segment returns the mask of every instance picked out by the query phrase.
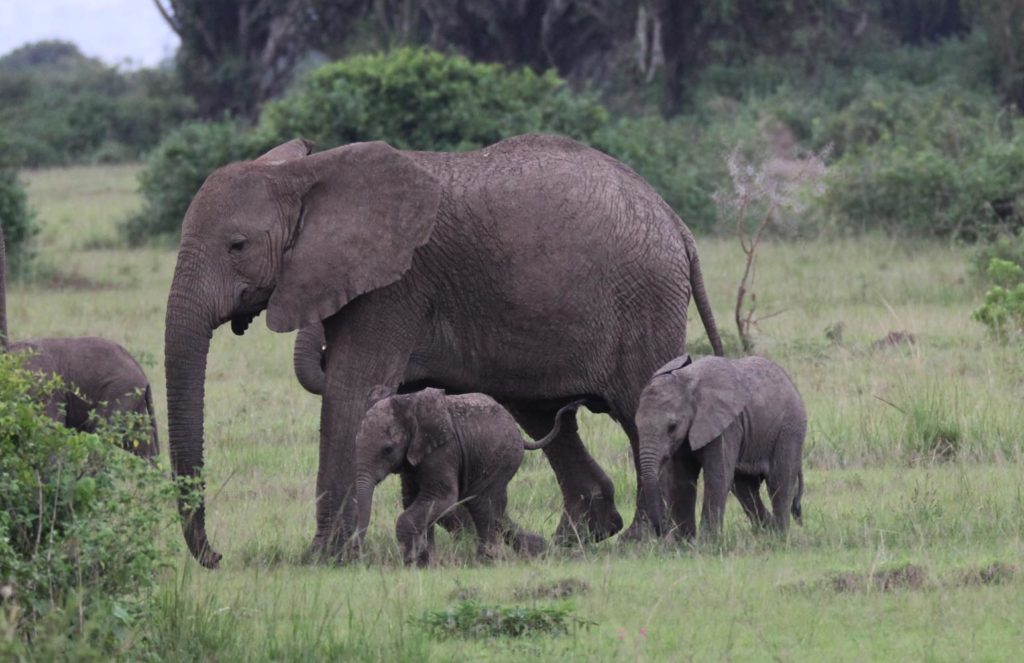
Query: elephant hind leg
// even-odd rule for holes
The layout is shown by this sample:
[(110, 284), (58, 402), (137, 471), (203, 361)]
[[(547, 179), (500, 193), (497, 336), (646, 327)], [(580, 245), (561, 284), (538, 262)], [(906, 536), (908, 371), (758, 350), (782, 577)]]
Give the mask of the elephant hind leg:
[(775, 447), (771, 467), (771, 472), (767, 478), (767, 483), (772, 506), (772, 527), (781, 534), (788, 531), (791, 513), (800, 488), (801, 460), (802, 450), (806, 427), (801, 421), (798, 425), (788, 427), (781, 432)]
[(762, 477), (737, 473), (734, 480), (733, 491), (754, 527), (759, 528), (764, 528), (770, 525), (770, 515), (760, 496), (760, 489)]
[[(558, 437), (544, 449), (544, 453), (554, 471), (563, 496), (564, 510), (555, 534), (555, 541), (562, 545), (573, 545), (585, 541), (600, 541), (612, 536), (622, 529), (623, 521), (614, 504), (614, 485), (608, 476), (587, 451), (579, 436), (575, 418), (563, 426)], [(558, 408), (566, 403), (552, 404), (508, 405), (507, 407), (521, 427), (534, 439), (540, 439), (552, 430)]]

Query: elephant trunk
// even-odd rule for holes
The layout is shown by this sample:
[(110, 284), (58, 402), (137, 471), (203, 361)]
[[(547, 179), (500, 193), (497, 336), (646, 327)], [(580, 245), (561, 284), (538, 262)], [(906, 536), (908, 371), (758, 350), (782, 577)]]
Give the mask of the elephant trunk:
[(155, 459), (159, 454), (159, 447), (158, 424), (153, 404), (152, 389), (148, 383), (144, 394), (149, 426), (149, 450), (148, 458)]
[(316, 395), (322, 395), (324, 390), (323, 350), (325, 346), (325, 335), (322, 322), (300, 328), (296, 338), (293, 357), (293, 365), (295, 374), (301, 386), (307, 391)]
[(641, 507), (645, 512), (650, 523), (658, 537), (664, 534), (664, 522), (663, 503), (660, 485), (660, 470), (665, 454), (661, 452), (660, 447), (653, 448), (645, 443), (641, 437), (640, 452), (640, 495)]
[(356, 491), (358, 514), (356, 539), (361, 547), (361, 545), (370, 522), (372, 501), (376, 483), (372, 477), (364, 473), (360, 473), (356, 479)]
[(0, 352), (6, 352), (8, 349), (8, 333), (6, 299), (6, 249), (4, 236), (2, 228), (0, 226)]
[(183, 534), (190, 552), (202, 566), (216, 569), (221, 557), (209, 543), (205, 528), (205, 509), (201, 476), (203, 465), (204, 406), (206, 363), (214, 324), (203, 295), (205, 291), (196, 275), (201, 273), (197, 257), (183, 251), (179, 255), (168, 301), (165, 326), (165, 358), (169, 443), (172, 471), (179, 484), (178, 506), (182, 519)]
[(562, 407), (556, 414), (555, 423), (551, 431), (544, 437), (534, 442), (524, 441), (524, 448), (527, 450), (536, 450), (543, 449), (561, 434), (562, 428), (566, 421), (571, 421), (574, 417), (577, 410), (585, 401), (579, 400)]

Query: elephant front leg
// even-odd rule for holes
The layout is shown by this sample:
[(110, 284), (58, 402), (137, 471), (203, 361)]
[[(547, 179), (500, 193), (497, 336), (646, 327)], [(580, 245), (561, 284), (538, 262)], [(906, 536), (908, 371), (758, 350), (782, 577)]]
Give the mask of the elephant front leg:
[[(563, 426), (558, 437), (543, 450), (554, 472), (563, 495), (564, 510), (554, 538), (560, 545), (573, 545), (585, 541), (600, 541), (614, 535), (622, 529), (623, 521), (614, 504), (614, 486), (611, 480), (586, 450), (579, 436), (576, 422), (574, 418)], [(553, 429), (555, 412), (514, 408), (512, 412), (516, 420), (533, 439), (540, 439)]]
[(355, 436), (372, 398), (383, 398), (396, 392), (413, 346), (416, 331), (409, 328), (409, 313), (374, 305), (374, 296), (367, 296), (366, 300), (361, 299), (324, 321), (328, 342), (321, 419), (319, 468), (317, 476), (316, 533), (306, 557), (314, 559), (343, 559), (358, 552), (350, 548), (355, 542), (357, 512), (355, 500)]
[(704, 494), (701, 521), (701, 538), (717, 538), (721, 531), (724, 520), (726, 501), (734, 480), (735, 461), (728, 452), (728, 447), (719, 438), (697, 452), (704, 476)]
[(439, 497), (422, 496), (417, 498), (399, 517), (396, 523), (396, 537), (402, 550), (403, 560), (406, 565), (428, 566), (434, 558), (434, 540), (432, 534), (433, 527), (440, 516), (454, 507), (456, 502), (455, 494)]

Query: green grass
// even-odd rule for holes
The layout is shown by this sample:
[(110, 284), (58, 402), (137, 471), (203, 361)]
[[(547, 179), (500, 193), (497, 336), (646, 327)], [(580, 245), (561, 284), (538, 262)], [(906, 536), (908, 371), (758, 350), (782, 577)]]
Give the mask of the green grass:
[[(1024, 645), (1019, 615), (1024, 614), (1024, 458), (1021, 453), (1023, 356), (1019, 346), (996, 345), (970, 317), (982, 294), (968, 276), (968, 250), (947, 245), (871, 238), (766, 244), (759, 259), (756, 288), (761, 313), (783, 312), (760, 323), (756, 348), (786, 366), (806, 399), (810, 418), (806, 463), (805, 523), (784, 542), (752, 534), (732, 500), (721, 545), (694, 548), (610, 542), (573, 550), (555, 550), (536, 562), (510, 558), (484, 565), (472, 559), (472, 543), (439, 534), (441, 566), (425, 570), (402, 569), (392, 527), (399, 511), (397, 479), (388, 479), (377, 493), (366, 563), (342, 568), (301, 565), (298, 560), (313, 531), (313, 487), (317, 463), (318, 400), (301, 391), (289, 368), (292, 336), (272, 334), (259, 322), (240, 340), (224, 328), (216, 332), (210, 356), (207, 387), (208, 524), (212, 541), (226, 555), (219, 572), (205, 572), (181, 552), (179, 565), (163, 579), (158, 618), (138, 635), (166, 660), (299, 660), (333, 658), (376, 660), (570, 658), (581, 660), (780, 659), (786, 660), (1005, 659)], [(164, 307), (175, 258), (173, 250), (94, 248), (136, 204), (133, 167), (98, 167), (25, 174), (43, 231), (36, 246), (41, 260), (53, 266), (47, 277), (13, 283), (9, 299), (11, 336), (98, 334), (122, 343), (140, 358), (153, 383), (162, 436), (166, 441), (162, 346)], [(555, 608), (593, 625), (570, 629), (569, 635), (484, 640), (431, 636), (420, 621), (468, 597), (485, 606)], [(511, 487), (510, 511), (522, 523), (549, 536), (557, 523), (561, 497), (542, 454), (529, 454)], [(626, 440), (610, 419), (586, 413), (580, 427), (590, 450), (615, 481), (618, 506), (627, 519), (632, 516), (635, 482)], [(743, 257), (733, 240), (701, 238), (702, 262), (720, 327), (733, 333), (731, 311)], [(887, 590), (870, 578), (909, 563), (922, 570), (915, 583)], [(1015, 570), (991, 585), (963, 578), (996, 562)], [(873, 349), (874, 342), (899, 329), (915, 334), (914, 345)], [(543, 598), (545, 583), (580, 587), (568, 597)], [(707, 344), (694, 311), (690, 339), (694, 349)], [(956, 439), (954, 454), (934, 454), (936, 439)], [(826, 338), (826, 328), (842, 322), (839, 341)]]

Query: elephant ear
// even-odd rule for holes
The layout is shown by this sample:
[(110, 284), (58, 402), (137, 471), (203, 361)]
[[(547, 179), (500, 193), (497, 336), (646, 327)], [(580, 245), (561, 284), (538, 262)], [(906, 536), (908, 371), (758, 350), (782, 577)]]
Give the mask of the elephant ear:
[(256, 163), (275, 165), (279, 164), (309, 155), (313, 147), (313, 143), (305, 139), (297, 138), (280, 145), (270, 150), (256, 159)]
[(724, 432), (739, 416), (751, 401), (751, 393), (741, 378), (740, 373), (729, 360), (717, 357), (708, 357), (689, 366), (682, 375), (689, 386), (690, 396), (693, 400), (694, 414), (688, 437), (691, 448), (696, 451), (705, 446)]
[(652, 378), (668, 374), (692, 364), (692, 359), (690, 355), (686, 353), (670, 361), (657, 370), (653, 375)]
[(291, 172), (291, 187), (300, 199), (296, 209), (298, 216), (283, 257), (279, 279), (267, 305), (267, 326), (275, 332), (286, 332), (330, 317), (355, 297), (395, 282), (410, 268), (415, 249), (428, 241), (440, 206), (441, 188), (437, 180), (402, 153), (383, 142), (356, 143), (276, 166)]
[(454, 424), (448, 409), (445, 393), (442, 389), (429, 388), (408, 396), (397, 397), (399, 401), (403, 401), (401, 417), (411, 434), (411, 440), (405, 456), (411, 465), (416, 466), (432, 452), (450, 441), (455, 435)]

